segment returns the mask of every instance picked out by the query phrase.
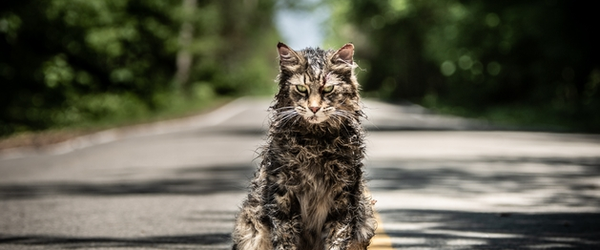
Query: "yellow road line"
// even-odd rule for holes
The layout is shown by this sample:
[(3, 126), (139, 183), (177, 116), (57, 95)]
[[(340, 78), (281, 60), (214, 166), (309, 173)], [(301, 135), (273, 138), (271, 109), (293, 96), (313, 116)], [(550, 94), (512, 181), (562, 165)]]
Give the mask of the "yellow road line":
[(367, 248), (370, 250), (393, 250), (392, 246), (391, 239), (385, 232), (383, 228), (383, 224), (381, 220), (381, 218), (377, 212), (374, 213), (375, 217), (377, 221), (378, 226), (375, 233), (375, 236), (372, 238), (370, 246)]
[[(370, 250), (393, 250), (392, 246), (391, 239), (385, 232), (383, 228), (383, 223), (380, 216), (375, 210), (375, 204), (373, 204), (374, 215), (377, 222), (377, 228), (375, 232), (375, 236), (371, 239), (371, 243), (368, 248)], [(369, 189), (365, 188), (366, 195), (369, 197), (373, 197), (372, 196)]]

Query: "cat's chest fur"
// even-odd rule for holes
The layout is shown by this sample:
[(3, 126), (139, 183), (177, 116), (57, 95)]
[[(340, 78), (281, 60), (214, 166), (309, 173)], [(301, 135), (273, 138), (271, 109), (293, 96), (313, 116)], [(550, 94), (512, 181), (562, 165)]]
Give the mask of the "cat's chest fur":
[(356, 182), (356, 170), (352, 161), (360, 143), (356, 138), (343, 133), (317, 134), (284, 133), (276, 135), (270, 145), (270, 150), (277, 153), (277, 157), (271, 158), (274, 162), (273, 166), (272, 179), (280, 184), (279, 188), (284, 189), (291, 204), (291, 210), (296, 205), (305, 229), (320, 231), (332, 210), (338, 210), (336, 203), (343, 191)]

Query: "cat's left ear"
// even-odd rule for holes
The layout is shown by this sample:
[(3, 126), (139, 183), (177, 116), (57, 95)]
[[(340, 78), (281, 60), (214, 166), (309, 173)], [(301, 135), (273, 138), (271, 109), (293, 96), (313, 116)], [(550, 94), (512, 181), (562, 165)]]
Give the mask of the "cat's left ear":
[(331, 59), (331, 62), (335, 64), (341, 63), (349, 65), (352, 65), (353, 63), (354, 45), (350, 43), (347, 43), (341, 48), (335, 52)]
[(280, 62), (280, 67), (282, 71), (286, 70), (292, 72), (294, 72), (299, 66), (302, 62), (300, 56), (293, 50), (286, 45), (280, 42), (277, 44)]

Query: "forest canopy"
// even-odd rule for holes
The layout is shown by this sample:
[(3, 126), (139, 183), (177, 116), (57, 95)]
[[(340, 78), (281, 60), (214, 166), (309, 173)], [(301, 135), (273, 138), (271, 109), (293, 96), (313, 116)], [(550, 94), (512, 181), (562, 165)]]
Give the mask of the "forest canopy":
[(0, 3), (0, 135), (98, 123), (109, 119), (124, 120), (209, 102), (219, 97), (271, 93), (275, 87), (273, 80), (277, 72), (277, 56), (274, 46), (280, 38), (274, 24), (274, 15), (278, 8), (299, 8), (306, 11), (317, 6), (326, 7), (331, 15), (329, 22), (323, 25), (327, 38), (326, 47), (336, 48), (349, 41), (356, 45), (355, 61), (360, 65), (358, 72), (364, 96), (394, 102), (409, 102), (419, 104), (440, 112), (487, 119), (497, 122), (571, 131), (600, 132), (600, 54), (595, 37), (595, 9), (590, 3), (556, 0), (501, 1), (481, 0), (317, 0), (313, 1), (267, 0), (236, 1), (231, 0), (6, 0)]
[(1, 2), (0, 8), (0, 80), (2, 87), (0, 94), (0, 135), (97, 122), (108, 119), (127, 119), (178, 106), (188, 105), (190, 100), (208, 100), (216, 96), (262, 93), (273, 88), (272, 79), (277, 72), (274, 47), (279, 38), (272, 22), (275, 5), (274, 0), (239, 1), (171, 0), (18, 0)]

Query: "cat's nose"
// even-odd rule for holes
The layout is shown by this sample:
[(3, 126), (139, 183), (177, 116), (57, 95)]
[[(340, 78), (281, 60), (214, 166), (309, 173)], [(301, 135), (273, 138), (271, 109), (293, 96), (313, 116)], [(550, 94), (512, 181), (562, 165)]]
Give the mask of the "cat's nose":
[(309, 108), (313, 113), (317, 113), (320, 108), (321, 107), (309, 107)]

